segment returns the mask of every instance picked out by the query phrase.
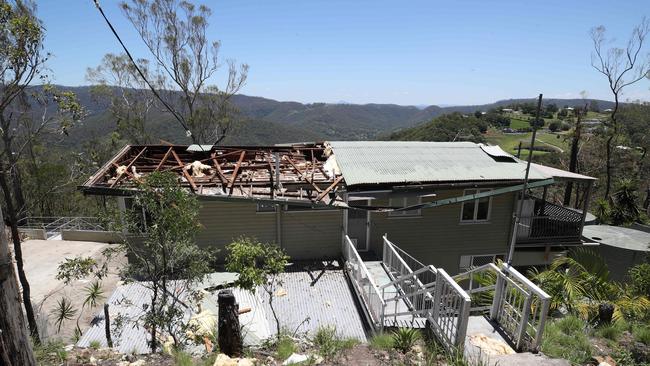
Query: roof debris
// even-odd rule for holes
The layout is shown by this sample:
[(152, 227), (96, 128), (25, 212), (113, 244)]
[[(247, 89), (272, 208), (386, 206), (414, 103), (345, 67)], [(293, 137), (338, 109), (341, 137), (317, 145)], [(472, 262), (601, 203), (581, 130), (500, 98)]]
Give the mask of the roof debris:
[(123, 194), (135, 189), (137, 181), (148, 174), (158, 171), (176, 173), (180, 184), (194, 193), (206, 196), (218, 196), (252, 198), (275, 201), (304, 201), (321, 204), (333, 204), (336, 190), (344, 186), (343, 177), (334, 157), (324, 144), (313, 143), (285, 146), (263, 147), (214, 147), (204, 150), (175, 145), (127, 146), (95, 174), (81, 188), (88, 193)]

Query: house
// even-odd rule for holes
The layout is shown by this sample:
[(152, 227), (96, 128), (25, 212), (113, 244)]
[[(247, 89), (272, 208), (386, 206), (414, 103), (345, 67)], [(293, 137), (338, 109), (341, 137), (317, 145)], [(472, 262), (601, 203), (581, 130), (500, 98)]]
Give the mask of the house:
[[(514, 266), (545, 265), (569, 247), (583, 245), (582, 231), (593, 178), (533, 163), (529, 175), (531, 192), (521, 204), (517, 199), (525, 176), (526, 164), (497, 147), (465, 142), (415, 142), (334, 141), (330, 142), (247, 147), (236, 146), (172, 145), (126, 146), (82, 185), (81, 190), (87, 194), (115, 196), (121, 209), (130, 208), (135, 179), (155, 171), (170, 171), (178, 174), (179, 184), (195, 194), (201, 204), (199, 219), (203, 227), (196, 237), (198, 245), (222, 248), (240, 235), (253, 236), (262, 241), (278, 243), (294, 260), (340, 258), (342, 244), (346, 235), (352, 239), (359, 251), (370, 257), (382, 255), (382, 236), (386, 234), (417, 261), (444, 268), (450, 273), (505, 257), (511, 242), (515, 212), (521, 207), (521, 224), (516, 232)], [(575, 209), (548, 202), (548, 186), (571, 180), (578, 186)]]

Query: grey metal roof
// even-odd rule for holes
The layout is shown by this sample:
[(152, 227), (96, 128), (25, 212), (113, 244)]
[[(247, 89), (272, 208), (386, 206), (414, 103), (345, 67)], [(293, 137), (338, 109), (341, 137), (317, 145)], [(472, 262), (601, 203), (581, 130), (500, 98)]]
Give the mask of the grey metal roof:
[[(523, 181), (527, 164), (515, 161), (498, 161), (483, 150), (480, 145), (470, 142), (424, 142), (402, 141), (331, 141), (331, 145), (347, 186), (360, 184), (450, 182), (499, 181)], [(534, 180), (551, 178), (551, 176), (532, 169), (529, 178)]]
[[(286, 295), (274, 298), (274, 307), (280, 319), (281, 326), (292, 332), (296, 330), (301, 334), (306, 333), (313, 336), (319, 327), (335, 327), (338, 335), (345, 338), (354, 338), (363, 342), (367, 339), (363, 320), (360, 311), (357, 307), (355, 298), (342, 269), (335, 260), (335, 266), (326, 268), (317, 265), (312, 269), (304, 268), (296, 272), (289, 272), (281, 274), (282, 284), (281, 288), (286, 291)], [(271, 331), (275, 334), (275, 323), (268, 302), (268, 296), (259, 289), (262, 301), (265, 307), (268, 320), (271, 325)]]
[[(111, 333), (115, 348), (122, 353), (146, 354), (150, 352), (149, 343), (150, 337), (148, 332), (142, 325), (142, 318), (145, 313), (143, 307), (151, 302), (151, 290), (144, 283), (134, 282), (117, 287), (108, 300), (112, 329)], [(245, 314), (240, 315), (240, 322), (243, 327), (244, 345), (257, 345), (271, 335), (265, 307), (261, 303), (260, 294), (236, 288), (231, 288), (240, 308), (250, 307), (251, 311)], [(95, 317), (91, 325), (83, 334), (77, 343), (78, 347), (89, 347), (91, 342), (96, 341), (103, 347), (108, 347), (105, 335), (105, 318), (102, 310)], [(237, 278), (237, 274), (231, 273), (215, 273), (208, 276), (205, 281), (196, 287), (201, 288), (227, 284)], [(214, 315), (218, 314), (217, 291), (207, 293), (202, 302), (203, 309), (210, 310)], [(190, 317), (196, 313), (193, 309), (184, 308), (184, 321), (189, 321)], [(114, 326), (118, 316), (123, 318), (124, 322), (123, 326), (118, 329)], [(184, 292), (179, 296), (181, 301), (185, 300), (188, 294)]]
[(583, 236), (587, 238), (595, 241), (601, 244), (629, 250), (645, 252), (650, 252), (650, 233), (629, 228), (605, 225), (586, 225), (583, 230)]

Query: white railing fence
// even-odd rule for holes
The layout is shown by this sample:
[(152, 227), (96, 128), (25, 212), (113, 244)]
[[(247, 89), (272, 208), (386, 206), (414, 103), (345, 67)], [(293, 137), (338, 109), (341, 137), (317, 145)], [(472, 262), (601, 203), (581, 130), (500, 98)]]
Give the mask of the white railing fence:
[(492, 263), (485, 265), (471, 269), (464, 273), (454, 276), (454, 280), (461, 283), (472, 297), (472, 312), (489, 312), (489, 317), (498, 324), (518, 350), (526, 350), (535, 351), (539, 350), (551, 297), (513, 268), (502, 263), (498, 266)]
[(367, 310), (373, 324), (375, 328), (383, 327), (383, 320), (384, 316), (385, 302), (378, 288), (364, 263), (358, 253), (350, 238), (346, 235), (343, 243), (342, 252), (346, 263), (345, 265), (354, 288)]
[(466, 335), (469, 317), (471, 302), (470, 296), (442, 269), (438, 269), (438, 279), (435, 286), (434, 305), (432, 310), (428, 317), (430, 321), (433, 332), (442, 342), (448, 348), (455, 347), (459, 349), (463, 348)]
[(103, 231), (105, 230), (99, 218), (95, 217), (40, 217), (31, 216), (21, 219), (18, 223), (19, 227), (34, 229), (44, 229), (48, 235), (51, 235), (59, 233), (63, 230), (88, 230)]
[(453, 347), (462, 348), (465, 340), (471, 303), (470, 297), (443, 269), (437, 269), (433, 266), (426, 266), (392, 243), (384, 235), (383, 240), (383, 264), (389, 273), (397, 277), (390, 283), (381, 287), (383, 292), (387, 288), (394, 287), (400, 289), (401, 295), (391, 300), (398, 301), (403, 299), (410, 308), (411, 314), (426, 318), (433, 333), (449, 350)]
[(436, 268), (432, 266), (426, 266), (396, 246), (384, 236), (383, 239), (383, 247), (382, 264), (393, 280), (390, 285), (382, 286), (382, 293), (385, 299), (386, 290), (392, 288), (400, 289), (400, 295), (405, 295), (404, 300), (410, 308), (416, 312), (420, 313), (432, 307), (433, 296), (432, 294), (436, 279)]

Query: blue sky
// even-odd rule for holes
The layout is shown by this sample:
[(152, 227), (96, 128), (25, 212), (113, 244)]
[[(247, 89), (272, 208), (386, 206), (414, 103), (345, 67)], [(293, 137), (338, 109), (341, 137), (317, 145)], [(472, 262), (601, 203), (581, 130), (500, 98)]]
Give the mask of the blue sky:
[[(281, 100), (309, 102), (392, 103), (406, 105), (451, 104), (481, 104), (507, 98), (534, 97), (541, 92), (547, 97), (578, 98), (584, 89), (590, 98), (610, 99), (605, 79), (590, 67), (591, 42), (587, 31), (595, 25), (605, 25), (618, 44), (623, 44), (644, 14), (650, 16), (647, 0), (607, 1), (380, 1), (309, 1), (305, 0), (283, 1), (218, 0), (206, 2), (213, 10), (208, 36), (222, 41), (221, 56), (250, 64), (249, 80), (241, 93)], [(38, 0), (38, 13), (47, 28), (46, 49), (54, 54), (49, 64), (55, 82), (66, 85), (86, 85), (86, 67), (97, 65), (105, 53), (119, 53), (121, 49), (90, 0)], [(102, 6), (131, 51), (138, 57), (148, 57), (147, 52), (118, 7), (118, 1), (102, 0)], [(628, 90), (624, 98), (650, 100), (650, 80), (644, 80)]]

